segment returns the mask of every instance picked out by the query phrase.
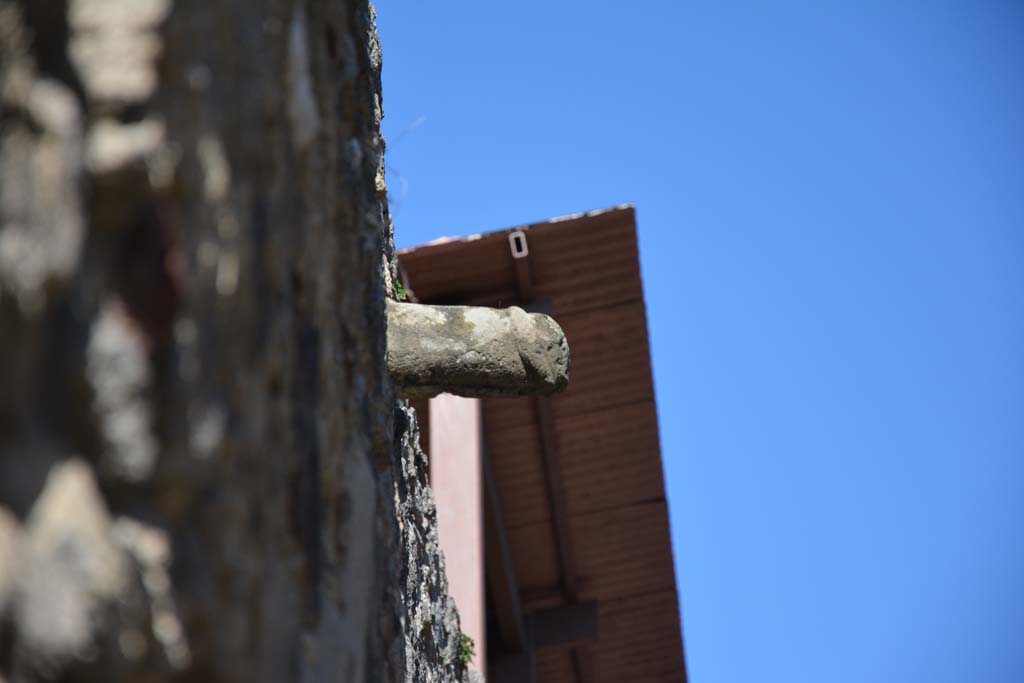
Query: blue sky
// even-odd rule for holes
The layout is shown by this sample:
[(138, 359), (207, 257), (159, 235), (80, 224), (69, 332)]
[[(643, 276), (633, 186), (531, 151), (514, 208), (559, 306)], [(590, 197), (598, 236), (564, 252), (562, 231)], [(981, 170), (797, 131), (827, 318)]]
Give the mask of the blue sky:
[(626, 202), (636, 204), (664, 458), (690, 677), (695, 683), (912, 681), (1005, 682), (1024, 680), (1024, 3), (1005, 1), (747, 3), (560, 2), (380, 2), (377, 15), (384, 48), (385, 128), (397, 242), (408, 247), (442, 235), (468, 234)]

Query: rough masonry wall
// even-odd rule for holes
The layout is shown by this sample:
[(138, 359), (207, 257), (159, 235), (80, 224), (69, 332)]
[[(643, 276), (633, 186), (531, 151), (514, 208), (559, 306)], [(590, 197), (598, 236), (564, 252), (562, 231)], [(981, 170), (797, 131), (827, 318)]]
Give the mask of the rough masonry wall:
[(431, 498), (413, 413), (395, 399), (385, 366), (385, 297), (391, 295), (394, 258), (383, 173), (380, 58), (371, 6), (357, 0), (0, 0), (0, 680), (443, 681), (463, 679), (456, 614), (447, 593)]

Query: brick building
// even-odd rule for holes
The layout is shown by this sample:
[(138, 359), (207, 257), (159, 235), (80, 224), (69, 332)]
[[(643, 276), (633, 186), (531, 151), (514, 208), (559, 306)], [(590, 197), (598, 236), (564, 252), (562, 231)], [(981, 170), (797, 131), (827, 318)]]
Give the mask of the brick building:
[(512, 399), (469, 399), (447, 395), (416, 402), (422, 429), (421, 444), (430, 457), (430, 481), (437, 501), (439, 530), (452, 595), (459, 609), (462, 628), (476, 643), (473, 665), (495, 683), (510, 681), (565, 682), (686, 681), (686, 674), (663, 474), (633, 207), (619, 207), (462, 239), (444, 239), (399, 253), (401, 278), (411, 298), (422, 303), (520, 307), (552, 315), (564, 329), (572, 352), (569, 390), (559, 396)]

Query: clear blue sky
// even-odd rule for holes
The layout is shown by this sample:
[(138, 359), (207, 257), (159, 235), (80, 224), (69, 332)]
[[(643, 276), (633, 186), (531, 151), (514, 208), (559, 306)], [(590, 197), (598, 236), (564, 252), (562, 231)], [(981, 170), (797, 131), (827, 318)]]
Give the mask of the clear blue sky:
[(1024, 2), (985, 0), (954, 2), (763, 2), (743, 11), (726, 2), (379, 2), (378, 15), (384, 50), (384, 107), (397, 242), (406, 247), (443, 235), (468, 234), (626, 202), (637, 206), (657, 396), (689, 670), (694, 683), (914, 681), (972, 683), (1024, 681)]

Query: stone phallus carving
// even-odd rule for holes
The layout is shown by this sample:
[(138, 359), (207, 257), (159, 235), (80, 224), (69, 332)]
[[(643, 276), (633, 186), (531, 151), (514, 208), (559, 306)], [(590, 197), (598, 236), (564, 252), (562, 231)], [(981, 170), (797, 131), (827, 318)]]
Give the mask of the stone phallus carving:
[(431, 397), (443, 392), (469, 397), (548, 395), (560, 392), (568, 386), (569, 350), (565, 336), (559, 325), (548, 315), (527, 312), (516, 306), (503, 309), (467, 306), (437, 306), (389, 301), (387, 305), (387, 365), (398, 394), (403, 397)]

